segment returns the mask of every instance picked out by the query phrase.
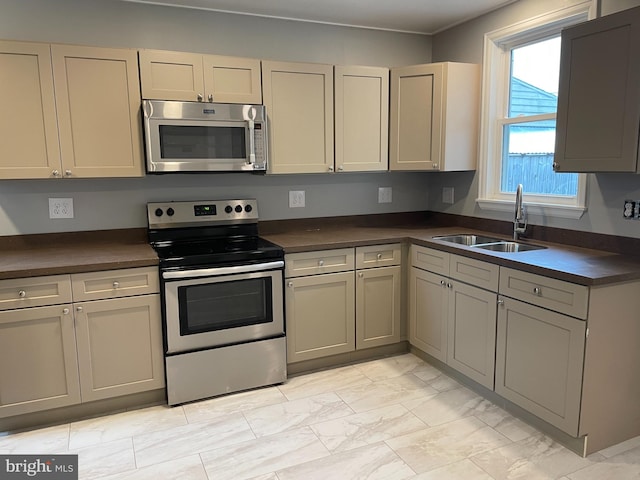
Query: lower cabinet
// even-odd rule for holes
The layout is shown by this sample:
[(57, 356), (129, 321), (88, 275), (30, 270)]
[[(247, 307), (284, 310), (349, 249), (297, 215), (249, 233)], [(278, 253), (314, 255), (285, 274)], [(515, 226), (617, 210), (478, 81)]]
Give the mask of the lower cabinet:
[(510, 298), (504, 297), (499, 309), (496, 354), (496, 393), (573, 436), (578, 436), (585, 340), (585, 321), (554, 312)]
[[(162, 388), (164, 383), (161, 318), (157, 268), (149, 267), (80, 274), (7, 280), (0, 281), (0, 418)], [(48, 302), (56, 305), (37, 306)]]
[[(498, 278), (498, 267), (487, 263), (413, 245), (412, 250), (412, 266), (410, 276), (409, 311), (410, 343), (491, 390), (494, 386), (496, 314), (497, 294)], [(486, 290), (463, 282), (459, 279), (474, 281), (491, 290)], [(432, 267), (437, 273), (423, 269)]]
[(343, 249), (289, 254), (285, 257), (287, 279), (285, 296), (287, 331), (287, 362), (292, 363), (346, 353), (361, 349), (396, 343), (400, 341), (401, 290), (401, 244), (390, 244)]

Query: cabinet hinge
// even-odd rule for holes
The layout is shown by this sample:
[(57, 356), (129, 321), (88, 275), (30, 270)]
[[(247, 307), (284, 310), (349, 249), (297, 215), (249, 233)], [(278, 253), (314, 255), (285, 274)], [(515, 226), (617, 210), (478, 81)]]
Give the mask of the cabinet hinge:
[(589, 336), (589, 329), (587, 326), (585, 333), (585, 338), (588, 338)]

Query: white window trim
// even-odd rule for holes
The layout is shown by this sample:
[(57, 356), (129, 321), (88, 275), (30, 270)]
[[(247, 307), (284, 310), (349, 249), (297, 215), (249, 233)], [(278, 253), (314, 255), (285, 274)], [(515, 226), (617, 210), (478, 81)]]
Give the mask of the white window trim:
[[(550, 12), (485, 34), (484, 46), (483, 76), (480, 135), (479, 182), (479, 195), (476, 201), (481, 209), (499, 211), (512, 211), (515, 199), (514, 195), (499, 194), (500, 173), (497, 161), (493, 161), (501, 151), (504, 119), (500, 124), (495, 118), (505, 118), (507, 95), (503, 95), (509, 87), (505, 84), (508, 77), (509, 67), (509, 56), (505, 51), (516, 45), (528, 42), (533, 42), (559, 31), (563, 27), (595, 17), (596, 7), (596, 0), (588, 0), (577, 4)], [(586, 210), (586, 196), (587, 174), (578, 174), (578, 191), (575, 198), (551, 197), (528, 195), (525, 186), (524, 199), (529, 213), (564, 218), (580, 218)]]

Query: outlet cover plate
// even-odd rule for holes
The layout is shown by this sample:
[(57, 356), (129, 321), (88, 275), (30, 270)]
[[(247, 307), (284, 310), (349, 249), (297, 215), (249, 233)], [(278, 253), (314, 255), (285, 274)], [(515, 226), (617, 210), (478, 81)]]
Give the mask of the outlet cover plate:
[(454, 188), (452, 187), (443, 187), (442, 192), (442, 203), (447, 204), (453, 204), (454, 202)]
[(73, 202), (73, 198), (49, 198), (49, 218), (51, 219), (74, 218)]
[(378, 203), (392, 203), (392, 187), (379, 187), (378, 190)]

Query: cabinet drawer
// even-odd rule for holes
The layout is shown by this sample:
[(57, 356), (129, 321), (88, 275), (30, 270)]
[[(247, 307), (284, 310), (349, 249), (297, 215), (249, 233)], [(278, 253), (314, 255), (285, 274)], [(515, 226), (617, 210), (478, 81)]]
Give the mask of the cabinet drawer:
[(433, 272), (439, 274), (449, 276), (449, 260), (450, 256), (448, 253), (437, 250), (415, 245), (411, 245), (411, 265), (415, 267)]
[(0, 310), (3, 310), (68, 303), (72, 302), (71, 284), (69, 275), (58, 275), (54, 276), (36, 277), (4, 280), (0, 281)]
[(140, 268), (113, 270), (71, 275), (73, 294), (73, 298), (75, 302), (81, 301), (114, 298), (155, 293), (159, 293), (159, 276), (157, 267), (145, 267)]
[(356, 269), (370, 268), (375, 267), (390, 266), (401, 265), (401, 244), (386, 244), (384, 245), (375, 245), (356, 248)]
[(587, 318), (589, 291), (588, 287), (512, 269), (501, 266), (500, 273), (499, 292), (504, 295), (575, 317), (583, 319)]
[(345, 249), (340, 249), (309, 252), (290, 254), (285, 255), (285, 277), (294, 277), (319, 274), (340, 272), (354, 269), (355, 259), (354, 248), (347, 248)]
[(450, 260), (450, 277), (490, 291), (497, 292), (498, 288), (499, 272), (499, 266), (485, 262), (457, 255), (452, 254)]

